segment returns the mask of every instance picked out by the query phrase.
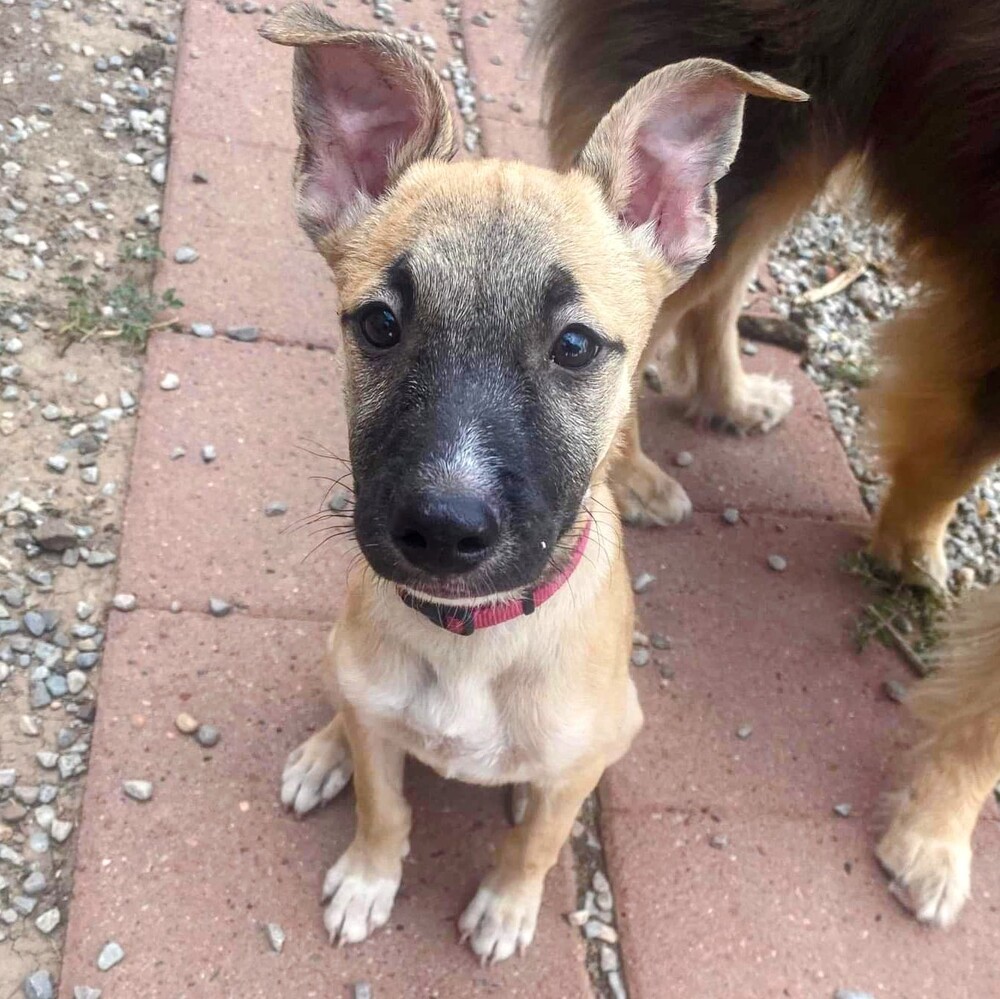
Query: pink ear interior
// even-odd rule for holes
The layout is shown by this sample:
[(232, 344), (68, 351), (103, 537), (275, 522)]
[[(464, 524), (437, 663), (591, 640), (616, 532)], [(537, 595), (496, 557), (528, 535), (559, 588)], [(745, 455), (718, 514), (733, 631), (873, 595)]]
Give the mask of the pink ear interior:
[(650, 223), (668, 264), (680, 270), (690, 270), (699, 265), (709, 254), (714, 237), (711, 187), (727, 170), (736, 146), (743, 94), (726, 81), (705, 79), (665, 94), (652, 102), (635, 133), (630, 157), (631, 195), (623, 217), (628, 224), (638, 226)]
[(345, 45), (318, 45), (303, 51), (303, 113), (306, 132), (303, 195), (331, 225), (360, 193), (377, 199), (387, 188), (392, 157), (421, 127), (423, 110), (415, 81), (406, 79), (404, 72), (375, 50)]

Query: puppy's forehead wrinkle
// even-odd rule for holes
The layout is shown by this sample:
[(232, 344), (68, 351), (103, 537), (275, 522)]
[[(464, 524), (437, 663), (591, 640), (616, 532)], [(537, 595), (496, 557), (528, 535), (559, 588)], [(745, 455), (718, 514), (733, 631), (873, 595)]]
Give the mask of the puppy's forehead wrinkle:
[(413, 284), (416, 312), (426, 320), (465, 334), (508, 337), (528, 328), (548, 327), (555, 312), (579, 298), (579, 288), (569, 269), (560, 262), (553, 246), (537, 222), (518, 216), (511, 218), (494, 215), (465, 226), (450, 226), (415, 242), (389, 269), (396, 274), (403, 259)]

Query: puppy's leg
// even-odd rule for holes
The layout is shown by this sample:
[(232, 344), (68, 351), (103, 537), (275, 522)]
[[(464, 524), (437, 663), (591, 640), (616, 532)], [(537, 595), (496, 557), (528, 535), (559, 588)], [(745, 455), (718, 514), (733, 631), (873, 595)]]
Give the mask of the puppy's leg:
[(325, 913), (325, 924), (332, 942), (360, 942), (388, 920), (402, 876), (402, 859), (409, 853), (410, 809), (403, 796), (402, 789), (405, 752), (364, 726), (349, 710), (341, 713), (354, 764), (357, 827), (354, 840), (326, 875), (322, 897), (328, 901)]
[(304, 815), (319, 805), (328, 803), (348, 784), (353, 771), (353, 765), (342, 717), (338, 714), (321, 730), (315, 733), (289, 755), (282, 774), (281, 801), (286, 808), (293, 809), (297, 815)]
[(605, 759), (589, 761), (559, 783), (530, 786), (527, 813), (522, 824), (509, 832), (501, 847), (496, 865), (483, 881), (472, 901), (460, 917), (458, 925), (463, 937), (484, 963), (505, 960), (516, 951), (523, 952), (533, 939), (546, 874), (554, 864), (584, 800), (596, 785), (605, 767)]
[(973, 613), (978, 620), (958, 625), (951, 641), (951, 658), (935, 676), (919, 685), (911, 699), (911, 708), (926, 730), (927, 738), (916, 750), (914, 777), (898, 798), (892, 821), (876, 852), (881, 863), (893, 877), (893, 891), (919, 920), (943, 927), (953, 923), (970, 892), (971, 837), (982, 805), (1000, 778), (1000, 592), (995, 591), (982, 598)]
[(989, 368), (990, 345), (994, 334), (987, 319), (977, 321), (978, 304), (947, 285), (939, 285), (931, 302), (900, 317), (885, 329), (882, 336), (882, 376), (872, 392), (870, 405), (876, 423), (883, 460), (893, 482), (881, 508), (871, 551), (913, 583), (944, 587), (949, 579), (943, 539), (957, 502), (1000, 453), (997, 417), (1000, 412), (996, 368)]

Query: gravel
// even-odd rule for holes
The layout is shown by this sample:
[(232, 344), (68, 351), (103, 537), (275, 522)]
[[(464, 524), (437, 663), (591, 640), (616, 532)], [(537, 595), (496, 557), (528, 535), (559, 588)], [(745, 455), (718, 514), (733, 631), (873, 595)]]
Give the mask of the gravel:
[(656, 577), (648, 572), (641, 572), (633, 578), (632, 585), (633, 592), (637, 594), (641, 594), (648, 591), (655, 581)]
[(178, 389), (181, 383), (179, 375), (174, 372), (166, 372), (163, 376), (159, 384), (161, 389), (165, 391), (173, 391)]
[(645, 648), (640, 647), (633, 649), (631, 656), (631, 664), (635, 667), (646, 667), (650, 661), (651, 656), (649, 650)]
[(734, 508), (725, 508), (722, 514), (722, 518), (724, 522), (732, 526), (738, 524), (740, 520), (740, 514), (738, 509)]
[(140, 780), (130, 779), (123, 782), (122, 785), (123, 792), (130, 798), (139, 802), (147, 802), (152, 798), (154, 789), (151, 782), (144, 780)]
[(281, 953), (285, 943), (286, 936), (284, 931), (280, 925), (276, 923), (267, 923), (264, 928), (266, 937), (271, 948), (275, 953)]
[(875, 999), (871, 993), (851, 988), (838, 988), (833, 995), (833, 999)]
[(221, 738), (221, 734), (216, 727), (208, 724), (200, 724), (195, 733), (195, 739), (202, 747), (211, 748), (218, 744)]
[(776, 572), (784, 572), (787, 568), (788, 564), (786, 559), (782, 556), (777, 554), (772, 554), (768, 556), (767, 561), (769, 568)]
[(852, 805), (849, 803), (838, 803), (833, 806), (833, 811), (839, 818), (848, 818), (852, 815), (853, 809)]
[(112, 603), (115, 609), (124, 612), (130, 612), (136, 609), (137, 605), (137, 599), (135, 595), (130, 593), (118, 593), (113, 598)]
[(209, 610), (211, 615), (218, 618), (227, 616), (233, 609), (232, 604), (218, 597), (212, 597), (209, 601)]
[(125, 956), (124, 951), (120, 944), (113, 940), (105, 944), (98, 956), (96, 963), (99, 970), (105, 972), (111, 969), (123, 960)]
[(678, 467), (684, 468), (692, 465), (694, 461), (694, 457), (689, 451), (682, 451), (677, 453), (674, 459), (674, 464)]
[(899, 681), (894, 679), (884, 681), (882, 688), (887, 698), (898, 703), (903, 703), (907, 695), (907, 689), (905, 685)]
[(48, 935), (52, 933), (59, 925), (61, 921), (61, 915), (58, 908), (53, 908), (44, 912), (35, 919), (35, 925), (41, 933)]
[(616, 971), (609, 971), (606, 977), (608, 987), (614, 999), (628, 999), (628, 994), (624, 987), (620, 972)]
[(21, 890), (27, 895), (36, 896), (44, 892), (48, 883), (45, 875), (40, 871), (34, 871), (26, 877), (21, 886)]
[(175, 720), (175, 726), (182, 734), (189, 735), (193, 734), (197, 731), (199, 724), (197, 720), (189, 714), (185, 713), (180, 713)]
[(48, 970), (39, 970), (33, 972), (24, 980), (22, 988), (25, 999), (54, 999), (55, 993), (55, 988), (53, 980)]
[(236, 326), (227, 328), (226, 332), (226, 336), (230, 339), (241, 342), (254, 342), (258, 340), (260, 335), (258, 327), (253, 326)]

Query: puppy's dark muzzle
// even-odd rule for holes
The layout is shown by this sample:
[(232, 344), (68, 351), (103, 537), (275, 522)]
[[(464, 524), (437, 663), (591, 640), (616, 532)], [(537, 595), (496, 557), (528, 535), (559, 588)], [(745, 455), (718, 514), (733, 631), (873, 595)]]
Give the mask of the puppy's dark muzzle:
[(450, 576), (466, 573), (476, 568), (490, 556), (500, 537), (499, 520), (494, 510), (483, 500), (468, 494), (424, 492), (405, 498), (391, 516), (389, 528), (393, 543), (406, 562), (421, 571), (436, 576)]

